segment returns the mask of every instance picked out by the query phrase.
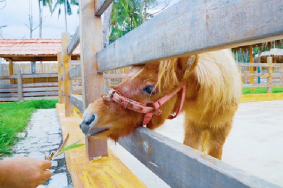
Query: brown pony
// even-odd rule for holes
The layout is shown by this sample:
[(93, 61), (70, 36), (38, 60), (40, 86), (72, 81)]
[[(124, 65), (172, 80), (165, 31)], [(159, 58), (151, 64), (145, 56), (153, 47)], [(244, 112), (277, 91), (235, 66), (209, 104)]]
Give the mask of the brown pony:
[[(156, 101), (175, 90), (184, 82), (186, 85), (185, 98), (182, 110), (185, 114), (184, 129), (185, 133), (184, 144), (204, 152), (216, 158), (221, 159), (222, 149), (226, 138), (231, 130), (233, 117), (240, 101), (241, 93), (241, 79), (234, 59), (231, 50), (221, 50), (219, 51), (205, 53), (188, 57), (178, 58), (137, 66), (133, 66), (130, 72), (121, 84), (111, 87), (116, 91), (126, 98), (145, 104), (151, 101)], [(142, 126), (144, 115), (127, 107), (128, 104), (123, 106), (117, 102), (113, 101), (109, 95), (100, 98), (90, 104), (84, 113), (82, 123), (79, 125), (85, 134), (94, 134), (100, 137), (109, 137), (116, 141), (122, 136), (125, 136), (133, 132), (137, 127)], [(154, 113), (152, 118), (146, 126), (150, 129), (154, 129), (162, 125), (171, 114), (176, 112), (181, 103), (181, 92), (179, 92), (158, 108), (163, 112), (159, 114)]]

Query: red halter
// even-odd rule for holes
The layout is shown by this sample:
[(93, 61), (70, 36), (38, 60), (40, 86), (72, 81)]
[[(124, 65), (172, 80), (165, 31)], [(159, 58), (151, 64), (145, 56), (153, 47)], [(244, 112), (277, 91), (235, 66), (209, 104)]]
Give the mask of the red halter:
[(150, 121), (152, 119), (153, 115), (155, 115), (159, 116), (162, 112), (159, 108), (176, 94), (180, 91), (181, 91), (181, 99), (179, 107), (175, 115), (168, 117), (168, 119), (173, 119), (177, 117), (180, 113), (182, 109), (183, 105), (185, 99), (186, 85), (187, 84), (183, 83), (182, 84), (175, 89), (174, 89), (172, 93), (168, 94), (167, 94), (158, 100), (154, 102), (142, 103), (135, 101), (124, 96), (118, 91), (116, 90), (111, 90), (109, 93), (102, 96), (104, 100), (111, 101), (113, 101), (112, 100), (121, 105), (124, 107), (137, 112), (145, 114), (143, 120), (143, 125), (147, 125)]

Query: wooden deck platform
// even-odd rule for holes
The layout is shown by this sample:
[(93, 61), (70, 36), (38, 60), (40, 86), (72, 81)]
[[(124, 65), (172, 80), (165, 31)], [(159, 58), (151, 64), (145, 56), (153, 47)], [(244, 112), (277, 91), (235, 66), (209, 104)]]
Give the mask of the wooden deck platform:
[[(90, 162), (87, 157), (85, 147), (81, 147), (79, 148), (64, 152), (68, 169), (71, 175), (73, 183), (75, 188), (86, 188), (90, 187), (92, 188), (99, 187), (97, 188), (105, 187), (109, 188), (114, 187), (128, 187), (126, 188), (146, 187), (120, 160), (109, 148), (109, 154), (108, 158), (101, 158)], [(72, 143), (84, 137), (84, 135), (79, 128), (79, 124), (81, 120), (80, 116), (74, 111), (74, 116), (69, 117), (65, 117), (64, 112), (64, 104), (58, 104), (56, 105), (60, 126), (61, 124), (63, 137), (65, 138), (68, 133), (70, 133), (70, 137), (68, 143)]]

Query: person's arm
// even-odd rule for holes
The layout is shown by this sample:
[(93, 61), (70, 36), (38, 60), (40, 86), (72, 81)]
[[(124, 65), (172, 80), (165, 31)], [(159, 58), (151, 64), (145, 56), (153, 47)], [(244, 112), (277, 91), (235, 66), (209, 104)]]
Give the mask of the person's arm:
[(37, 186), (45, 183), (47, 179), (51, 177), (52, 173), (48, 170), (51, 166), (51, 162), (46, 160), (38, 160), (26, 157), (14, 157), (16, 158), (11, 158), (5, 159), (0, 161), (0, 188), (36, 188)]

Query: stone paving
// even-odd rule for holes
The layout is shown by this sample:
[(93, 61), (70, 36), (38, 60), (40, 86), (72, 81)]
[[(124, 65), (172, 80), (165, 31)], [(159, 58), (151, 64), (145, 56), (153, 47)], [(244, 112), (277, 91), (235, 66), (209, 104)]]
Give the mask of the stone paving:
[[(33, 113), (29, 124), (24, 132), (17, 135), (20, 137), (25, 137), (21, 140), (15, 145), (13, 157), (17, 156), (21, 156), (30, 157), (41, 160), (45, 159), (45, 156), (50, 154), (50, 152), (55, 151), (59, 147), (62, 142), (62, 138), (61, 129), (58, 119), (56, 109), (41, 109)], [(52, 177), (43, 185), (38, 186), (38, 188), (73, 188), (72, 180), (66, 166), (64, 154), (63, 154), (52, 160), (52, 166), (50, 170), (52, 173)]]

